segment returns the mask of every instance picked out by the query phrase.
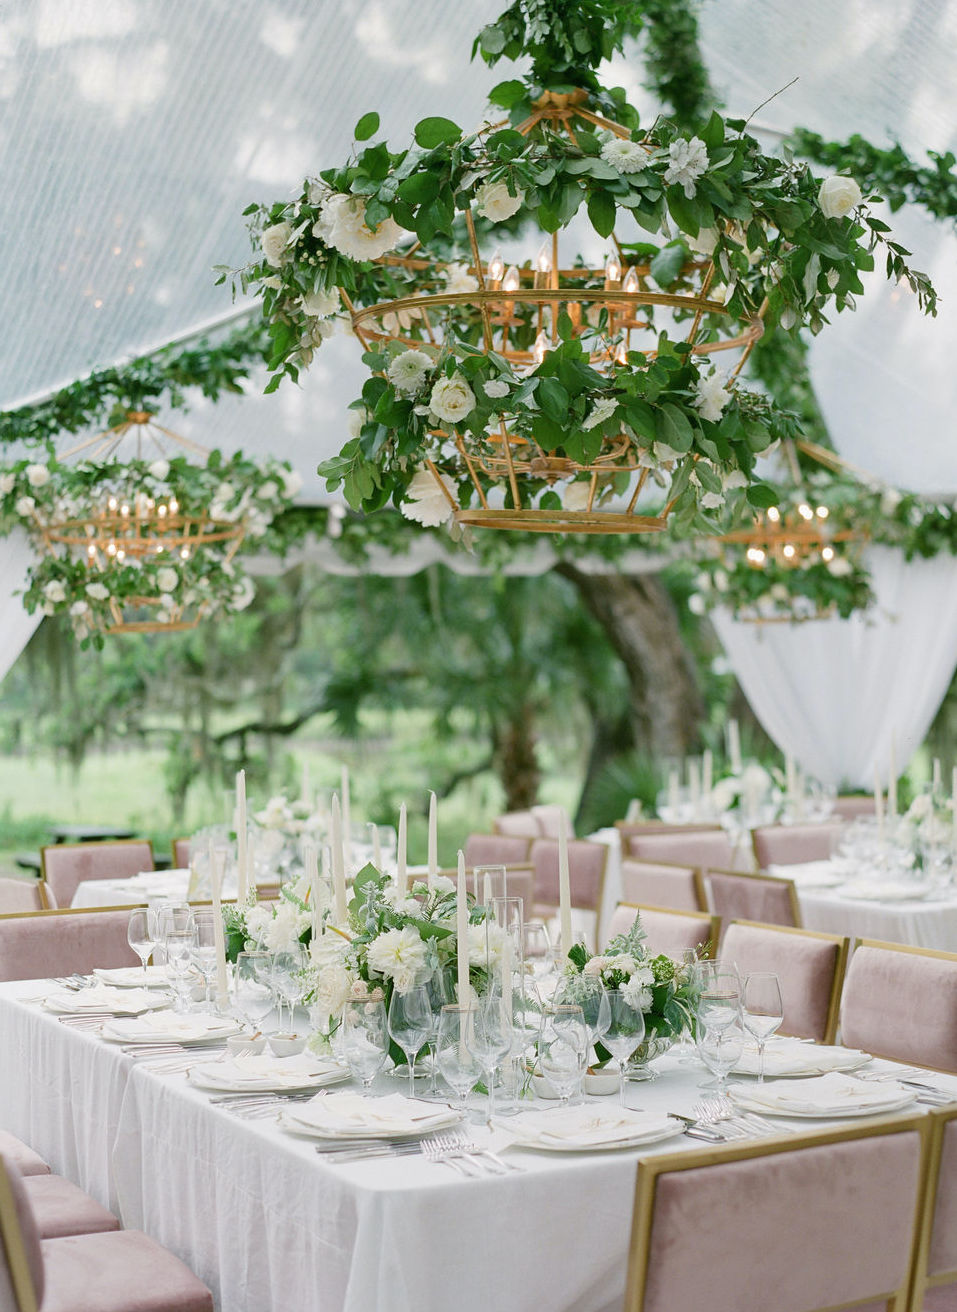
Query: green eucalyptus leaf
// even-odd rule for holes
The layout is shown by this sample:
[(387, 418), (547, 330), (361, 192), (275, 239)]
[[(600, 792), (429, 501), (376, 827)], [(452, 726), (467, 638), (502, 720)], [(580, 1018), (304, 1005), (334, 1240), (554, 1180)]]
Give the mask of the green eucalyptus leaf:
[(354, 136), (357, 141), (361, 141), (369, 139), (378, 131), (380, 124), (380, 115), (376, 112), (369, 112), (362, 116), (355, 126), (354, 132)]
[(438, 116), (421, 119), (416, 125), (414, 132), (415, 142), (424, 149), (432, 149), (441, 145), (453, 143), (459, 141), (462, 136), (462, 129), (449, 119)]

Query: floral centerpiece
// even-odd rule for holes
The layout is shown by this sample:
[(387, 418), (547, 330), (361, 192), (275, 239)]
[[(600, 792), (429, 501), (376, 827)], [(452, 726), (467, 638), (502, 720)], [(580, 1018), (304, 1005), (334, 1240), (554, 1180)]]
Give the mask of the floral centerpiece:
[(289, 800), (283, 792), (269, 798), (264, 808), (252, 814), (257, 827), (251, 831), (254, 859), (260, 860), (271, 869), (287, 875), (301, 865), (303, 840), (310, 840), (320, 844), (326, 836), (329, 826), (329, 817), (302, 799)]
[(928, 789), (915, 797), (905, 813), (897, 822), (889, 821), (892, 837), (898, 845), (909, 849), (918, 868), (925, 869), (936, 865), (957, 847), (957, 827), (955, 827), (954, 800), (943, 795), (939, 790)]
[(756, 761), (745, 761), (738, 770), (731, 769), (714, 783), (709, 796), (711, 809), (715, 815), (740, 815), (747, 824), (761, 812), (762, 823), (772, 823), (783, 801), (783, 792), (770, 772)]

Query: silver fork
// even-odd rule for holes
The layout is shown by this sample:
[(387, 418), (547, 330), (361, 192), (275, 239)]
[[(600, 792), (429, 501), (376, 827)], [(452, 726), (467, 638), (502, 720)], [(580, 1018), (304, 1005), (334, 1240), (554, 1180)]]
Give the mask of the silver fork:
[(793, 1131), (776, 1126), (754, 1113), (737, 1111), (727, 1099), (718, 1096), (702, 1100), (693, 1109), (696, 1113), (700, 1111), (702, 1120), (716, 1127), (720, 1126), (720, 1132), (727, 1134), (729, 1138), (740, 1138), (753, 1137), (757, 1134), (777, 1134), (792, 1133)]
[(464, 1145), (466, 1141), (459, 1136), (437, 1135), (427, 1140), (423, 1140), (421, 1146), (422, 1153), (429, 1161), (447, 1164), (466, 1178), (473, 1178), (487, 1174), (487, 1169), (474, 1157), (465, 1151)]

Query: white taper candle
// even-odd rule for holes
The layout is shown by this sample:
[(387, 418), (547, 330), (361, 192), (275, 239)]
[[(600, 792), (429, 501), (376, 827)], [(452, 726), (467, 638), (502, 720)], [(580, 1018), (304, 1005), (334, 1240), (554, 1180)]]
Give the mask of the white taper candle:
[(437, 847), (437, 800), (435, 792), (431, 790), (428, 820), (428, 843), (427, 856), (428, 870), (427, 879), (429, 890), (433, 889), (438, 870)]
[(558, 844), (559, 880), (560, 939), (561, 953), (564, 960), (573, 945), (570, 891), (570, 881), (568, 855), (567, 817), (563, 808), (559, 816), (559, 835)]
[(237, 899), (240, 905), (246, 901), (248, 890), (247, 808), (246, 803), (245, 772), (243, 768), (236, 773), (236, 820), (237, 842)]

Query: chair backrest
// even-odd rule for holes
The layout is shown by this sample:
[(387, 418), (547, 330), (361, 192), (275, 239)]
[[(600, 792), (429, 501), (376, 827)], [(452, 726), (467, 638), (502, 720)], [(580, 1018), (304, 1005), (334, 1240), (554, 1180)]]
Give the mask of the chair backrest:
[(0, 981), (57, 977), (76, 973), (87, 974), (97, 967), (135, 966), (139, 959), (129, 946), (127, 936), (131, 907), (106, 909), (62, 910), (0, 915)]
[(5, 1312), (37, 1312), (44, 1295), (44, 1268), (40, 1237), (28, 1195), (19, 1172), (11, 1161), (0, 1155), (0, 1307)]
[(531, 810), (526, 810), (506, 813), (498, 816), (493, 820), (493, 830), (495, 834), (517, 837), (525, 837), (532, 839), (541, 835), (541, 830), (537, 819)]
[[(537, 822), (540, 836), (559, 839), (564, 808), (554, 804), (543, 804), (532, 806), (531, 812)], [(573, 837), (570, 826), (567, 837)]]
[[(586, 839), (569, 841), (567, 845), (571, 903), (573, 907), (595, 911), (600, 909), (609, 848), (606, 844)], [(555, 907), (559, 905), (559, 841), (540, 837), (532, 843), (530, 858), (534, 873), (535, 904), (544, 907)]]
[(854, 819), (864, 816), (873, 816), (875, 812), (875, 801), (873, 795), (856, 795), (838, 796), (834, 801), (833, 814), (844, 819)]
[(172, 841), (172, 859), (174, 868), (181, 869), (188, 868), (190, 864), (191, 852), (191, 838), (177, 838)]
[(930, 1145), (923, 1222), (909, 1307), (913, 1311), (944, 1312), (957, 1306), (957, 1176), (957, 1106), (953, 1106), (930, 1113)]
[(755, 828), (751, 833), (756, 863), (759, 869), (766, 870), (772, 865), (786, 865), (827, 859), (832, 854), (833, 846), (840, 836), (844, 827), (839, 822), (813, 825), (774, 825)]
[(44, 910), (48, 908), (48, 903), (45, 881), (30, 877), (25, 879), (15, 878), (0, 878), (0, 914)]
[(699, 890), (693, 867), (641, 861), (631, 858), (623, 858), (621, 862), (621, 896), (624, 901), (678, 910), (697, 911), (704, 909), (699, 900)]
[(924, 1184), (928, 1128), (924, 1117), (883, 1119), (835, 1131), (645, 1158), (639, 1162), (624, 1312), (670, 1312), (701, 1307), (717, 1312), (774, 1307), (774, 1312), (806, 1312), (855, 1306), (858, 1312), (906, 1312)]
[(72, 844), (58, 844), (41, 848), (43, 876), (50, 888), (59, 908), (69, 908), (79, 883), (86, 880), (128, 878), (140, 872), (155, 869), (152, 845), (148, 840), (123, 840)]
[(720, 952), (721, 959), (734, 963), (742, 977), (753, 972), (773, 972), (779, 977), (784, 1008), (781, 1034), (833, 1043), (837, 1033), (840, 997), (847, 963), (849, 940), (845, 937), (782, 926), (734, 921), (726, 926)]
[(627, 932), (631, 927), (637, 914), (646, 934), (646, 946), (652, 955), (663, 954), (679, 962), (684, 951), (695, 951), (700, 956), (712, 956), (716, 951), (720, 927), (719, 919), (704, 913), (624, 903), (619, 903), (609, 920), (604, 935), (606, 943), (619, 934)]
[(849, 963), (841, 1003), (841, 1036), (844, 1043), (893, 1060), (957, 1073), (957, 955), (868, 940), (857, 940)]
[(471, 868), (477, 865), (512, 864), (525, 864), (528, 860), (530, 847), (533, 840), (531, 836), (475, 833), (468, 836), (464, 851), (467, 867)]
[(745, 920), (796, 927), (801, 925), (800, 909), (793, 881), (784, 877), (753, 873), (708, 869), (696, 873), (699, 889), (699, 895), (712, 912), (720, 916), (726, 926), (733, 920)]
[(623, 856), (630, 856), (643, 861), (695, 866), (713, 866), (724, 869), (731, 869), (735, 863), (734, 847), (728, 835), (720, 828), (639, 834), (629, 837), (628, 850), (623, 852)]
[[(523, 905), (523, 923), (532, 918), (535, 900), (533, 867), (529, 864), (505, 865), (505, 893), (510, 897), (521, 897)], [(467, 889), (479, 900), (484, 899), (484, 877), (474, 869), (467, 869), (466, 878)], [(491, 874), (490, 879), (492, 898), (504, 896), (501, 875)], [(455, 871), (442, 871), (453, 878), (457, 877)], [(502, 863), (495, 863), (496, 867), (501, 868)]]

